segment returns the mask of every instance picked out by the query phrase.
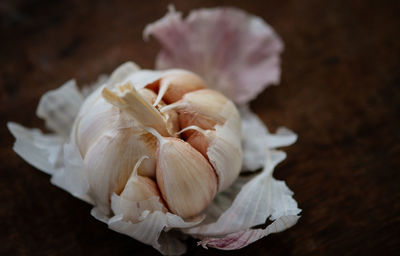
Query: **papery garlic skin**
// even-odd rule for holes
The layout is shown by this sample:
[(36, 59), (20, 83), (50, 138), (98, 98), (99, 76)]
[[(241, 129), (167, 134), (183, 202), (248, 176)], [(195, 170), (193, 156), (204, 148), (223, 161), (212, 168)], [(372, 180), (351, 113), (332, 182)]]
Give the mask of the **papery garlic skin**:
[[(113, 73), (109, 82), (93, 92), (84, 103), (73, 127), (71, 138), (81, 153), (89, 186), (89, 193), (96, 203), (98, 209), (107, 214), (111, 214), (110, 206), (115, 214), (122, 213), (130, 216), (132, 222), (138, 221), (139, 213), (128, 214), (130, 203), (146, 200), (151, 196), (160, 198), (159, 203), (147, 205), (147, 210), (162, 210), (164, 202), (168, 210), (184, 218), (196, 217), (210, 204), (217, 192), (226, 189), (238, 176), (241, 166), (242, 158), (240, 146), (240, 117), (234, 104), (219, 92), (207, 89), (201, 78), (190, 72), (183, 70), (151, 71), (137, 71), (126, 63)], [(193, 126), (203, 131), (197, 140), (189, 140), (187, 134), (194, 133), (189, 129), (185, 130), (181, 136), (178, 130)], [(148, 191), (146, 198), (135, 195), (139, 191)], [(143, 162), (137, 166), (138, 160)], [(143, 161), (145, 155), (148, 159)]]

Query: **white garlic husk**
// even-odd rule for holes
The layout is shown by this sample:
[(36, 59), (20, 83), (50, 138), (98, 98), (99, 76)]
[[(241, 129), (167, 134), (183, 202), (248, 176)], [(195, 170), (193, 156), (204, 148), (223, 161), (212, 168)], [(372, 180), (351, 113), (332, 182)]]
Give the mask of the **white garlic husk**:
[[(141, 181), (147, 184), (142, 187), (147, 191), (153, 191), (153, 197), (161, 197), (158, 202), (161, 206), (147, 206), (140, 209), (152, 211), (163, 209), (186, 219), (199, 216), (213, 200), (217, 192), (227, 189), (238, 176), (242, 165), (242, 155), (240, 142), (241, 126), (239, 112), (231, 101), (218, 92), (208, 89), (199, 76), (184, 70), (149, 71), (137, 71), (133, 64), (127, 63), (116, 70), (111, 76), (110, 80), (92, 93), (83, 104), (72, 128), (71, 139), (79, 150), (84, 164), (84, 172), (88, 182), (89, 193), (96, 205), (98, 210), (108, 215), (124, 213), (133, 223), (138, 221), (140, 213), (128, 214), (123, 202), (136, 202), (148, 200), (151, 196), (141, 198), (127, 193), (138, 193), (133, 187)], [(185, 141), (187, 136), (183, 134), (191, 131), (187, 127), (193, 127), (203, 134), (204, 145), (202, 151)], [(151, 181), (158, 185), (153, 187)]]

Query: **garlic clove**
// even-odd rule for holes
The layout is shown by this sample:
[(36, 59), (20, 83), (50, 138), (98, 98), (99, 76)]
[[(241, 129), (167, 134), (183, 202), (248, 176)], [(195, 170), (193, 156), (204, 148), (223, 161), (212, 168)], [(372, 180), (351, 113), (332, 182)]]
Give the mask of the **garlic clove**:
[(208, 160), (207, 151), (207, 150), (209, 146), (209, 142), (207, 138), (207, 136), (200, 132), (195, 131), (192, 134), (186, 141), (187, 142), (194, 148), (198, 151)]
[(207, 154), (208, 148), (211, 142), (215, 139), (216, 133), (214, 130), (204, 130), (197, 126), (188, 126), (180, 131), (178, 134), (183, 133), (191, 132), (191, 134), (186, 141), (187, 142), (194, 148), (198, 151), (208, 160), (208, 156)]
[(191, 72), (184, 70), (168, 70), (159, 81), (158, 96), (158, 102), (161, 98), (168, 104), (173, 103), (179, 100), (186, 94), (190, 92), (206, 88), (205, 82), (201, 78), (195, 74)]
[(140, 133), (132, 129), (123, 129), (121, 130), (112, 130), (105, 133), (91, 146), (83, 160), (86, 174), (88, 181), (90, 193), (98, 206), (103, 212), (107, 212), (109, 208), (109, 200), (113, 192), (117, 194), (121, 193), (136, 163), (142, 155), (146, 154), (150, 158), (138, 167), (138, 174), (146, 175), (155, 177), (156, 160), (155, 156), (157, 141), (153, 136), (144, 131)]
[[(193, 125), (197, 126), (203, 129), (213, 129), (216, 124), (223, 124), (227, 120), (227, 116), (224, 116), (224, 109), (228, 105), (236, 110), (236, 109), (232, 102), (220, 93), (209, 89), (203, 89), (185, 94), (183, 98), (179, 101), (169, 105), (161, 109), (162, 112), (175, 108), (179, 115), (179, 119), (180, 127), (183, 128)], [(190, 132), (185, 134), (185, 136), (191, 136)]]
[(124, 199), (132, 201), (141, 201), (146, 200), (154, 196), (158, 196), (161, 198), (159, 191), (155, 182), (151, 179), (147, 177), (141, 176), (138, 173), (138, 169), (141, 164), (145, 159), (149, 159), (149, 156), (142, 156), (136, 163), (134, 169), (131, 174), (129, 179), (125, 185), (124, 189), (120, 195)]
[(105, 101), (101, 96), (101, 91), (96, 91), (96, 93), (89, 97), (93, 97), (86, 101), (82, 107), (80, 112), (77, 117), (73, 126), (71, 137), (79, 148), (82, 158), (84, 158), (91, 145), (106, 131), (112, 129), (119, 120), (119, 110), (115, 107)]
[[(213, 127), (218, 123), (213, 120), (205, 116), (204, 116), (191, 112), (180, 111), (178, 118), (180, 127), (184, 129), (190, 126), (196, 126), (202, 129), (213, 129)], [(184, 138), (188, 139), (194, 132), (193, 130), (189, 129), (190, 130), (186, 130), (183, 132)]]
[(182, 100), (185, 104), (183, 111), (186, 111), (213, 120), (218, 123), (222, 123), (226, 121), (226, 117), (221, 115), (221, 111), (225, 105), (229, 100), (225, 96), (218, 92), (208, 89), (200, 90), (185, 94)]
[(188, 143), (180, 139), (168, 137), (168, 138), (160, 136), (154, 129), (148, 129), (158, 138), (157, 159), (156, 174), (158, 186), (164, 199), (167, 204), (170, 211), (184, 218), (192, 217), (197, 215), (203, 211), (210, 203), (213, 199), (217, 191), (217, 177), (212, 167), (204, 157)]
[[(136, 222), (144, 210), (148, 210), (152, 212), (157, 211), (167, 212), (167, 211), (161, 198), (161, 195), (158, 189), (157, 185), (152, 179), (138, 175), (138, 169), (141, 164), (144, 160), (150, 158), (147, 156), (142, 156), (136, 163), (134, 168), (124, 189), (118, 198), (113, 200), (118, 200), (118, 205), (116, 205), (116, 202), (113, 202), (112, 208), (115, 214), (123, 214), (126, 219), (131, 221)], [(158, 201), (150, 200), (153, 198), (158, 198)]]
[(125, 199), (127, 200), (136, 201), (141, 201), (146, 200), (152, 197), (153, 196), (159, 196), (161, 199), (161, 196), (158, 190), (156, 183), (151, 179), (147, 177), (137, 175), (133, 177), (132, 178), (132, 174), (120, 196)]
[(147, 210), (152, 212), (157, 211), (167, 212), (167, 210), (162, 202), (161, 195), (158, 189), (157, 185), (152, 179), (138, 175), (138, 169), (141, 164), (145, 159), (149, 159), (149, 156), (142, 156), (137, 162), (128, 180), (122, 193), (118, 197), (116, 194), (112, 196), (112, 209), (115, 215), (123, 214), (125, 220), (130, 221), (134, 223), (139, 221), (139, 217), (140, 217), (143, 211)]

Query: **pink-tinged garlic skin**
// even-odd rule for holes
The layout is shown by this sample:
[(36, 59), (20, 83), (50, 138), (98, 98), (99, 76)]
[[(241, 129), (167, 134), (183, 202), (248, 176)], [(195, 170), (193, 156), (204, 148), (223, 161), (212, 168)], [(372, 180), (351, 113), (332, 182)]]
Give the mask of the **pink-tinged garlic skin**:
[(157, 166), (156, 173), (158, 185), (165, 201), (172, 212), (184, 218), (192, 217), (201, 213), (212, 201), (217, 191), (217, 178), (213, 169), (207, 160), (196, 150), (189, 144), (181, 139), (171, 138), (165, 138), (159, 142), (157, 153)]
[(186, 18), (182, 18), (182, 13), (172, 10), (161, 19), (147, 26), (144, 32), (145, 36), (152, 36), (161, 44), (162, 48), (157, 57), (156, 65), (157, 69), (181, 68), (194, 72), (202, 77), (210, 88), (221, 92), (236, 103), (244, 104), (255, 98), (258, 94), (268, 86), (279, 83), (281, 70), (280, 65), (280, 55), (284, 48), (284, 44), (273, 28), (260, 18), (235, 8), (217, 8), (213, 9), (204, 9), (189, 13)]

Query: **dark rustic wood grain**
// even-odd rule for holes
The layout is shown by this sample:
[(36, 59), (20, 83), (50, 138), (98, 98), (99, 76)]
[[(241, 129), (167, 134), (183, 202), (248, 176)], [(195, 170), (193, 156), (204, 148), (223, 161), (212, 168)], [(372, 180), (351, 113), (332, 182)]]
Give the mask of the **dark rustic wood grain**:
[[(224, 252), (211, 249), (206, 251), (190, 242), (189, 255), (329, 255), (399, 255), (400, 243), (400, 122), (400, 26), (398, 1), (217, 1), (175, 1), (176, 7), (186, 13), (193, 8), (221, 5), (233, 5), (263, 17), (276, 29), (285, 42), (282, 79), (280, 86), (269, 88), (252, 103), (252, 107), (272, 130), (283, 124), (300, 134), (298, 142), (287, 149), (288, 159), (276, 169), (275, 176), (286, 181), (303, 211), (299, 223), (287, 231), (267, 237), (239, 251)], [(156, 253), (152, 248), (110, 230), (89, 215), (90, 206), (50, 184), (49, 177), (28, 165), (11, 150), (13, 139), (5, 127), (6, 121), (15, 121), (29, 127), (43, 127), (43, 122), (35, 116), (36, 104), (44, 92), (57, 87), (70, 78), (76, 78), (80, 85), (94, 81), (102, 73), (108, 73), (124, 61), (133, 60), (145, 68), (152, 68), (159, 47), (154, 40), (145, 43), (140, 35), (145, 25), (164, 15), (167, 1), (32, 1), (0, 1), (1, 38), (0, 43), (0, 99), (1, 170), (0, 175), (0, 255), (152, 255)]]

